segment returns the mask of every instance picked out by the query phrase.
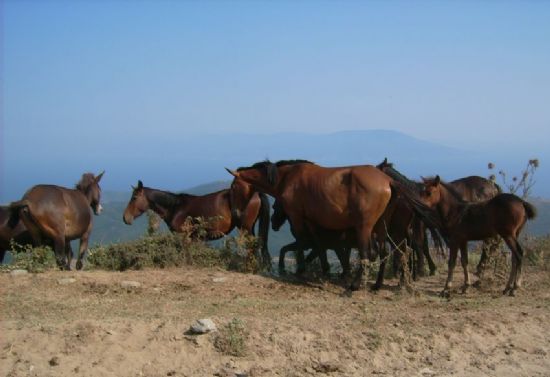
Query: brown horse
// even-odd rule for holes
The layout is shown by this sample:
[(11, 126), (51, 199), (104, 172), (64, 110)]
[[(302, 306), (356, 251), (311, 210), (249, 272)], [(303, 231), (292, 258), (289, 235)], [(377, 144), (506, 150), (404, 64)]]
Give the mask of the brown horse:
[[(291, 251), (296, 252), (298, 267), (297, 273), (303, 272), (306, 264), (312, 262), (317, 256), (320, 259), (323, 273), (328, 274), (330, 269), (326, 252), (328, 248), (334, 250), (342, 266), (342, 276), (347, 277), (350, 273), (350, 254), (351, 250), (350, 242), (356, 240), (352, 230), (346, 231), (335, 231), (319, 229), (317, 234), (310, 243), (308, 249), (312, 249), (307, 258), (303, 261), (303, 255), (300, 255), (300, 246), (298, 242), (292, 242), (282, 247), (279, 254), (279, 269), (280, 273), (284, 273), (285, 269), (284, 259), (287, 252)], [(273, 206), (273, 213), (271, 218), (272, 230), (279, 231), (282, 226), (288, 219), (281, 202), (275, 199)], [(320, 239), (322, 247), (315, 246), (314, 239)], [(294, 232), (291, 225), (291, 231), (294, 236)]]
[(424, 190), (421, 196), (423, 201), (428, 205), (437, 209), (442, 218), (443, 232), (448, 235), (450, 252), (448, 277), (442, 295), (449, 296), (457, 254), (459, 248), (461, 253), (461, 261), (464, 271), (464, 282), (463, 291), (466, 291), (470, 284), (468, 265), (467, 242), (474, 240), (484, 240), (498, 235), (502, 237), (512, 252), (512, 266), (507, 284), (504, 292), (514, 296), (515, 290), (521, 286), (521, 274), (523, 254), (523, 250), (518, 240), (519, 235), (528, 219), (533, 219), (536, 215), (536, 210), (531, 204), (512, 194), (499, 194), (490, 200), (474, 203), (464, 201), (461, 196), (454, 188), (442, 181), (437, 177), (424, 180)]
[[(395, 244), (408, 245), (413, 249), (413, 253), (410, 266), (412, 269), (414, 279), (424, 275), (424, 257), (428, 262), (430, 275), (434, 275), (436, 271), (436, 266), (430, 254), (427, 239), (426, 228), (423, 222), (414, 213), (414, 211), (404, 198), (398, 198), (398, 200), (394, 214), (389, 225), (390, 236)], [(388, 162), (387, 158), (376, 167), (395, 180), (400, 182), (419, 194), (423, 188), (423, 184), (411, 180), (395, 169), (393, 164)], [(398, 258), (394, 258), (394, 270), (401, 269)]]
[[(399, 192), (411, 199), (413, 194), (403, 186), (398, 184), (374, 166), (354, 166), (335, 168), (325, 168), (304, 160), (272, 162), (266, 161), (257, 163), (251, 166), (234, 171), (228, 170), (233, 176), (250, 184), (257, 190), (268, 194), (280, 200), (289, 219), (301, 250), (307, 246), (309, 237), (315, 235), (315, 228), (340, 231), (351, 229), (355, 231), (357, 244), (361, 261), (357, 274), (349, 289), (356, 290), (360, 287), (365, 267), (377, 257), (370, 249), (371, 238), (375, 226), (383, 226), (391, 216), (391, 211), (386, 211), (394, 192)], [(418, 201), (410, 200), (420, 212), (422, 206)], [(380, 239), (385, 233), (381, 230), (376, 233)], [(321, 245), (317, 239), (316, 244)]]
[(11, 249), (11, 241), (12, 241), (19, 245), (25, 245), (32, 244), (32, 238), (30, 234), (27, 230), (22, 222), (20, 220), (13, 228), (7, 224), (10, 216), (9, 207), (1, 206), (0, 209), (0, 263), (3, 261), (6, 251)]
[(79, 254), (76, 268), (80, 270), (82, 266), (82, 259), (88, 247), (88, 241), (92, 228), (92, 216), (90, 206), (96, 215), (100, 215), (102, 208), (100, 201), (101, 190), (99, 184), (104, 172), (95, 177), (92, 173), (85, 173), (74, 189), (51, 185), (37, 185), (28, 190), (20, 201), (15, 202), (10, 205), (10, 216), (9, 225), (14, 229), (21, 220), (32, 236), (34, 245), (42, 245), (45, 239), (52, 240), (58, 266), (69, 270), (72, 256), (70, 241), (79, 238), (80, 240)]
[[(478, 176), (469, 176), (449, 182), (448, 183), (461, 197), (464, 201), (471, 202), (478, 202), (491, 199), (502, 192), (501, 188), (494, 182), (488, 179)], [(476, 268), (476, 274), (480, 277), (488, 261), (488, 253), (499, 245), (500, 242), (497, 236), (495, 240), (484, 240), (483, 242), (482, 251), (479, 262)]]
[(165, 222), (172, 232), (182, 232), (184, 224), (188, 218), (201, 218), (209, 220), (207, 239), (212, 240), (220, 238), (232, 231), (235, 227), (253, 234), (255, 222), (259, 220), (260, 236), (263, 250), (267, 253), (267, 232), (269, 224), (269, 203), (266, 196), (262, 198), (258, 195), (253, 196), (251, 200), (234, 209), (230, 199), (230, 190), (226, 189), (216, 192), (200, 196), (181, 193), (177, 194), (143, 186), (142, 181), (138, 181), (138, 185), (133, 190), (131, 197), (123, 215), (123, 219), (126, 224), (131, 225), (134, 219), (150, 209), (157, 213)]

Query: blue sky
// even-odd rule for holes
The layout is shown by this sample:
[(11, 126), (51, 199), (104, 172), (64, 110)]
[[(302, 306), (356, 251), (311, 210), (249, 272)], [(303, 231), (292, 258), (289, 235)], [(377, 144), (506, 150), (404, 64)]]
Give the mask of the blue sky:
[(18, 168), (36, 175), (26, 167), (40, 165), (39, 172), (58, 169), (60, 160), (77, 169), (104, 169), (91, 163), (96, 155), (114, 159), (134, 157), (136, 165), (145, 157), (166, 154), (162, 146), (165, 141), (181, 140), (181, 149), (201, 135), (225, 133), (326, 132), (357, 129), (393, 129), (415, 137), (452, 146), (494, 146), (518, 147), (535, 154), (548, 148), (550, 124), (550, 2), (430, 1), (277, 1), (178, 1), (7, 1), (2, 4), (2, 137), (0, 197), (10, 183), (24, 175)]

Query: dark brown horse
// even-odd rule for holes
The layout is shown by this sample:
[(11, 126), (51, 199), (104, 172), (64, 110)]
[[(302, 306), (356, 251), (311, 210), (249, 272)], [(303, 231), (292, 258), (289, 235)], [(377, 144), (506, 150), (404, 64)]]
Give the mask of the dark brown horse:
[[(301, 250), (298, 242), (296, 241), (283, 246), (280, 250), (279, 257), (279, 271), (284, 274), (285, 268), (284, 258), (287, 252), (291, 251), (296, 253), (298, 264), (298, 268), (297, 272), (300, 273), (304, 270), (306, 264), (312, 261), (317, 257), (320, 259), (323, 273), (328, 274), (330, 269), (327, 257), (327, 249), (334, 250), (342, 266), (342, 276), (347, 277), (350, 273), (350, 261), (351, 243), (355, 241), (355, 236), (352, 230), (346, 231), (335, 231), (318, 229), (317, 235), (313, 237), (307, 249), (313, 249), (302, 264), (303, 255), (299, 255)], [(271, 219), (272, 229), (277, 232), (288, 219), (283, 207), (279, 201), (275, 200), (273, 207), (273, 212)], [(315, 245), (314, 239), (320, 240), (322, 247)], [(290, 225), (291, 231), (294, 236), (294, 231)]]
[(9, 226), (8, 223), (10, 215), (9, 207), (4, 206), (0, 206), (0, 263), (3, 261), (6, 251), (11, 249), (11, 243), (12, 241), (19, 245), (25, 245), (32, 244), (32, 238), (30, 234), (27, 230), (22, 222), (20, 221), (13, 227)]
[(212, 240), (220, 238), (232, 231), (235, 227), (253, 234), (255, 222), (259, 219), (259, 237), (261, 238), (262, 248), (267, 254), (267, 232), (269, 225), (269, 203), (266, 197), (262, 198), (257, 194), (247, 202), (236, 208), (233, 207), (230, 198), (230, 190), (226, 189), (216, 192), (199, 196), (182, 193), (177, 194), (143, 186), (142, 182), (138, 180), (138, 185), (133, 190), (131, 197), (123, 215), (123, 219), (126, 224), (131, 225), (134, 219), (150, 209), (157, 213), (165, 222), (172, 232), (182, 232), (184, 225), (188, 218), (202, 218), (208, 220), (207, 239)]
[[(289, 219), (301, 250), (306, 247), (310, 237), (316, 234), (315, 228), (339, 231), (354, 229), (361, 262), (357, 274), (349, 289), (356, 290), (360, 287), (365, 267), (377, 257), (371, 250), (370, 245), (375, 226), (384, 226), (391, 216), (391, 211), (386, 211), (394, 192), (399, 192), (412, 199), (413, 194), (403, 186), (398, 184), (374, 166), (354, 166), (335, 168), (325, 168), (304, 160), (293, 161), (280, 161), (276, 164), (266, 161), (235, 171), (228, 170), (233, 176), (250, 184), (257, 190), (268, 194), (280, 200)], [(418, 211), (422, 206), (418, 201), (413, 202)], [(381, 238), (385, 233), (381, 230), (375, 233)], [(321, 245), (317, 239), (316, 244)]]
[[(424, 275), (424, 257), (428, 262), (430, 275), (434, 275), (436, 271), (436, 266), (429, 252), (429, 248), (427, 240), (426, 228), (423, 222), (415, 215), (414, 211), (404, 198), (398, 198), (396, 208), (389, 225), (389, 229), (392, 240), (396, 245), (409, 245), (413, 250), (410, 266), (412, 270), (414, 278)], [(376, 167), (395, 180), (400, 182), (419, 194), (423, 189), (423, 184), (411, 180), (394, 168), (393, 164), (388, 162), (387, 158)], [(394, 270), (400, 269), (399, 258), (394, 258)]]
[(44, 244), (44, 240), (52, 240), (58, 266), (69, 270), (72, 256), (70, 241), (79, 238), (80, 243), (78, 260), (76, 264), (77, 269), (82, 269), (82, 259), (88, 247), (88, 241), (92, 228), (92, 215), (90, 207), (98, 216), (102, 209), (100, 202), (101, 190), (99, 184), (104, 172), (95, 177), (92, 173), (85, 173), (74, 189), (51, 185), (37, 185), (28, 190), (20, 201), (15, 202), (10, 205), (10, 217), (9, 226), (15, 229), (20, 219), (33, 237), (33, 244), (38, 245)]
[(528, 219), (533, 219), (536, 215), (536, 210), (531, 204), (512, 194), (499, 194), (490, 200), (474, 203), (464, 201), (461, 196), (454, 188), (440, 180), (439, 175), (434, 178), (424, 179), (424, 190), (421, 196), (423, 201), (428, 205), (438, 210), (443, 222), (443, 232), (448, 236), (450, 252), (448, 277), (442, 295), (449, 296), (457, 255), (459, 248), (461, 253), (461, 261), (464, 271), (464, 281), (463, 292), (470, 286), (468, 266), (467, 241), (484, 240), (498, 235), (502, 237), (512, 252), (512, 266), (507, 284), (504, 292), (514, 296), (515, 290), (521, 286), (521, 274), (523, 254), (523, 250), (518, 240), (519, 235)]
[[(501, 188), (494, 182), (488, 179), (478, 176), (470, 176), (452, 181), (448, 183), (461, 197), (464, 201), (471, 202), (478, 202), (491, 199), (502, 192)], [(484, 240), (483, 243), (481, 257), (475, 271), (480, 277), (488, 261), (488, 253), (491, 253), (492, 249), (497, 248), (500, 242), (497, 236), (496, 240)]]

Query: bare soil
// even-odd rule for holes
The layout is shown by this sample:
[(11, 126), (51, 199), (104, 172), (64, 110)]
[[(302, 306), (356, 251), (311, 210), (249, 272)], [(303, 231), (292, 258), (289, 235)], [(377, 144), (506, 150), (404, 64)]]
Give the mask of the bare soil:
[[(333, 282), (295, 280), (188, 267), (182, 269), (131, 271), (122, 273), (99, 271), (77, 272), (50, 272), (17, 276), (0, 273), (0, 376), (236, 376), (305, 376), (318, 375), (343, 376), (550, 376), (550, 277), (548, 271), (524, 271), (525, 286), (516, 297), (501, 296), (502, 286), (482, 290), (473, 288), (466, 294), (455, 293), (450, 300), (440, 298), (439, 293), (444, 281), (444, 274), (423, 279), (415, 284), (416, 292), (411, 295), (396, 289), (396, 281), (391, 281), (379, 292), (359, 291), (350, 298), (341, 296), (342, 287)], [(211, 318), (222, 331), (203, 335), (189, 335), (186, 330), (199, 318)], [(228, 336), (240, 337), (242, 356), (231, 356), (215, 345)], [(244, 323), (245, 332), (230, 335), (222, 330), (235, 317)], [(120, 282), (129, 280), (141, 283), (137, 288), (123, 288)], [(462, 274), (456, 273), (456, 285), (460, 284)], [(72, 283), (59, 279), (74, 278)]]

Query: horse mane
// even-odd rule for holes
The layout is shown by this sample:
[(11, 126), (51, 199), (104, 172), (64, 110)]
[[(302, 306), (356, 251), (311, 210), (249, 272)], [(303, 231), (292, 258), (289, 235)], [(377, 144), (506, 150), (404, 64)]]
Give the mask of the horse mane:
[(411, 180), (407, 177), (394, 168), (393, 163), (389, 163), (386, 158), (384, 161), (376, 166), (378, 169), (382, 171), (393, 179), (397, 181), (405, 186), (410, 189), (416, 192), (420, 192), (422, 188), (422, 184), (418, 182)]
[(267, 159), (256, 163), (248, 167), (239, 167), (236, 171), (244, 171), (252, 169), (266, 170), (268, 180), (270, 184), (275, 184), (277, 177), (277, 170), (276, 168), (284, 166), (299, 164), (307, 163), (308, 164), (314, 164), (313, 162), (306, 160), (299, 159), (291, 160), (281, 160), (275, 163), (271, 162), (271, 161)]
[(157, 189), (148, 188), (145, 192), (148, 200), (164, 208), (170, 208), (175, 206), (179, 204), (183, 199), (193, 197), (195, 196), (190, 194), (184, 193), (175, 193), (168, 191), (159, 190)]
[(75, 185), (75, 189), (76, 189), (82, 192), (86, 192), (89, 187), (95, 182), (95, 175), (92, 173), (87, 172), (83, 174), (79, 182)]

